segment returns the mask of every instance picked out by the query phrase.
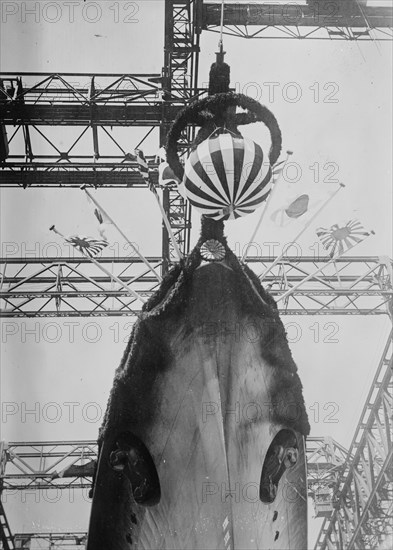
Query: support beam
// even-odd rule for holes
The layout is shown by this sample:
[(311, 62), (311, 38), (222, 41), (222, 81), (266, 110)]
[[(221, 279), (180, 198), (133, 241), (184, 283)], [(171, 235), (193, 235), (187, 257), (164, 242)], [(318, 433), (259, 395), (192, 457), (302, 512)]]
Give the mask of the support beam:
[(308, 487), (308, 495), (313, 499), (315, 513), (315, 517), (330, 517), (333, 510), (333, 496), (332, 487), (336, 484), (346, 465), (348, 456), (348, 450), (335, 441), (332, 437), (307, 437), (307, 465)]
[[(67, 258), (55, 257), (28, 258), (14, 257), (0, 258), (0, 317), (68, 317), (135, 316), (142, 305), (116, 284), (87, 259), (78, 257), (75, 251), (75, 255)], [(324, 271), (301, 286), (283, 302), (279, 302), (280, 313), (286, 315), (375, 315), (392, 314), (391, 260), (375, 257), (343, 257)], [(277, 298), (303, 279), (324, 265), (326, 258), (292, 257), (284, 260), (275, 266), (265, 279), (262, 284)], [(142, 296), (149, 297), (158, 287), (157, 281), (137, 256), (119, 257), (114, 250), (113, 255), (99, 259), (104, 266), (109, 264), (115, 275)], [(275, 259), (263, 257), (248, 257), (247, 264), (258, 274), (263, 273)], [(148, 257), (149, 262), (158, 270), (161, 264), (161, 257)]]
[[(282, 2), (278, 1), (241, 3), (226, 3), (224, 11), (224, 33), (245, 38), (298, 38), (354, 40), (393, 40), (393, 6), (380, 7), (364, 0), (340, 0), (332, 2), (325, 0), (307, 0), (307, 2)], [(202, 28), (209, 31), (220, 32), (220, 3), (206, 1), (203, 6)]]
[(393, 472), (392, 468), (393, 448), (393, 424), (391, 415), (393, 402), (393, 389), (392, 376), (393, 360), (392, 355), (393, 341), (391, 332), (387, 341), (350, 447), (348, 453), (347, 459), (337, 480), (332, 487), (333, 512), (325, 519), (318, 536), (314, 550), (340, 550), (365, 549), (376, 550), (390, 544), (393, 533)]
[(5, 465), (1, 478), (4, 490), (48, 490), (52, 489), (61, 490), (86, 489), (90, 488), (98, 451), (97, 441), (56, 441), (44, 442), (15, 442), (3, 443), (1, 459)]
[[(122, 188), (146, 188), (146, 183), (140, 174), (137, 164), (131, 161), (125, 162), (124, 156), (117, 159), (107, 160), (101, 156), (100, 162), (91, 162), (81, 159), (77, 162), (73, 162), (70, 157), (68, 161), (63, 163), (51, 161), (46, 157), (41, 161), (37, 156), (35, 162), (15, 162), (9, 161), (0, 167), (1, 188), (10, 187), (57, 187), (62, 188), (67, 187), (80, 188), (83, 184), (97, 188), (101, 187)], [(151, 157), (147, 157), (151, 174), (152, 183), (158, 184), (158, 167)]]
[[(198, 87), (199, 34), (196, 23), (202, 2), (195, 0), (165, 0), (165, 39), (163, 77), (164, 99), (165, 106), (169, 97), (181, 95), (185, 107), (200, 95)], [(184, 254), (189, 253), (191, 220), (191, 207), (178, 192), (177, 189), (164, 189), (162, 199), (163, 205), (180, 250)], [(162, 243), (163, 273), (166, 273), (176, 258), (166, 227), (162, 226)], [(160, 145), (165, 145), (167, 133), (169, 129), (171, 120), (168, 116), (168, 111), (164, 111), (160, 135)], [(188, 128), (185, 132), (183, 139), (186, 151), (193, 139), (194, 128)]]
[(85, 550), (86, 546), (87, 536), (87, 532), (72, 532), (38, 533), (19, 533), (14, 536), (16, 548), (30, 550), (42, 550), (65, 549), (63, 550), (76, 549)]
[[(134, 148), (153, 132), (159, 133), (165, 128), (164, 136), (177, 113), (191, 100), (206, 92), (191, 85), (191, 75), (198, 51), (192, 51), (190, 61), (181, 53), (184, 65), (175, 57), (178, 49), (174, 48), (169, 60), (176, 65), (175, 75), (178, 80), (171, 84), (171, 65), (167, 71), (168, 75), (150, 74), (33, 73), (0, 73), (0, 186), (11, 187), (47, 186), (76, 187), (84, 183), (95, 186), (138, 187), (145, 185), (135, 162)], [(144, 151), (153, 173), (153, 182), (157, 183), (156, 166), (153, 155), (157, 151)], [(138, 136), (133, 144), (131, 135), (124, 132), (124, 128), (138, 128)], [(182, 68), (184, 80), (180, 81), (180, 68)], [(140, 138), (141, 131), (145, 136)]]
[(3, 550), (14, 550), (15, 546), (14, 537), (11, 532), (2, 502), (0, 501), (0, 544), (1, 544), (0, 548)]

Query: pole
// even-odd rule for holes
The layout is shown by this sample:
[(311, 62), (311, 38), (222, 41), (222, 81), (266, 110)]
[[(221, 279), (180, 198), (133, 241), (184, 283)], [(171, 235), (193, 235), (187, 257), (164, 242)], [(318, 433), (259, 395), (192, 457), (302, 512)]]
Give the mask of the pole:
[(153, 185), (150, 187), (155, 197), (161, 212), (162, 217), (166, 228), (177, 256), (178, 256), (179, 261), (181, 261), (183, 257), (181, 253), (171, 228), (168, 218), (159, 198), (156, 190)]
[(264, 219), (266, 211), (267, 211), (270, 203), (276, 191), (278, 184), (282, 177), (283, 170), (288, 161), (289, 156), (293, 154), (292, 151), (287, 151), (287, 156), (283, 164), (282, 168), (278, 175), (277, 179), (268, 197), (263, 210), (260, 217), (255, 229), (250, 239), (247, 244), (246, 249), (241, 260), (243, 262), (245, 261), (249, 249)]
[[(341, 254), (336, 257), (331, 258), (327, 263), (320, 268), (303, 279), (293, 287), (290, 289), (277, 299), (277, 303), (282, 300), (283, 300), (292, 293), (296, 290), (305, 282), (309, 280), (319, 273), (329, 265), (334, 262), (343, 255)], [(356, 246), (365, 240), (366, 239), (363, 239), (351, 247), (351, 249), (355, 248)], [(372, 230), (368, 236), (375, 234)]]
[(86, 187), (86, 185), (82, 185), (80, 190), (84, 190), (87, 195), (90, 199), (104, 215), (117, 230), (143, 262), (154, 274), (161, 283), (162, 277), (158, 274), (150, 263), (139, 251), (128, 238), (115, 222), (111, 216), (104, 210), (98, 202), (89, 192)]
[(282, 252), (274, 261), (265, 271), (260, 277), (261, 282), (265, 277), (278, 262), (285, 256), (286, 252), (293, 242), (295, 242), (299, 238), (315, 219), (319, 214), (329, 203), (345, 185), (340, 183), (338, 188), (321, 206), (304, 226), (302, 229), (291, 242), (285, 245)]
[[(82, 252), (81, 253), (82, 255), (93, 263), (110, 278), (114, 280), (123, 288), (135, 298), (142, 301), (145, 304), (146, 300), (128, 286), (116, 276), (113, 274), (92, 257)], [(59, 231), (58, 231), (53, 224), (50, 228), (51, 231), (53, 231), (60, 236), (67, 242), (67, 238)]]

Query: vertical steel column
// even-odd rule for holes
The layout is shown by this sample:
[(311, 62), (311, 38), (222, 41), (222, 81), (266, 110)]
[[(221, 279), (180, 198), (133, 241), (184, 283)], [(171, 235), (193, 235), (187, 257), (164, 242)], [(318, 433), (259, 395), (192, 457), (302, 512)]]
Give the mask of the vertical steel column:
[[(160, 131), (160, 144), (164, 145), (169, 127), (168, 119), (165, 115), (166, 108), (173, 100), (180, 101), (186, 106), (197, 95), (199, 40), (201, 26), (197, 24), (200, 17), (201, 0), (165, 0), (165, 32), (164, 65), (162, 76), (162, 82), (164, 93), (163, 102), (162, 121)], [(183, 254), (187, 254), (189, 250), (191, 222), (191, 209), (184, 199), (180, 196), (176, 189), (163, 189), (163, 204), (180, 249)], [(167, 231), (163, 226), (162, 242), (163, 273), (167, 272), (171, 262), (175, 258)], [(194, 133), (192, 128), (188, 128), (184, 136), (182, 147), (187, 149), (192, 141)]]

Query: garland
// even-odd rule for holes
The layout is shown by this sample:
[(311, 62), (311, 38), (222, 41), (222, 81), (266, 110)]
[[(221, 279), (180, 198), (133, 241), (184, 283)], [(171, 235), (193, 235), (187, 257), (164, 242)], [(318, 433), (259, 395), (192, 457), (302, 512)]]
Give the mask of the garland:
[[(178, 178), (182, 180), (184, 173), (184, 169), (179, 159), (178, 152), (178, 141), (184, 129), (190, 124), (202, 126), (193, 144), (194, 148), (205, 139), (219, 126), (223, 126), (241, 137), (238, 126), (256, 122), (263, 122), (269, 130), (271, 138), (271, 147), (269, 151), (269, 160), (271, 165), (275, 164), (281, 152), (282, 140), (281, 132), (276, 118), (270, 110), (255, 100), (245, 95), (230, 92), (226, 93), (219, 93), (194, 102), (179, 112), (167, 136), (167, 159), (170, 166)], [(247, 111), (246, 113), (236, 113), (232, 108), (238, 106)]]

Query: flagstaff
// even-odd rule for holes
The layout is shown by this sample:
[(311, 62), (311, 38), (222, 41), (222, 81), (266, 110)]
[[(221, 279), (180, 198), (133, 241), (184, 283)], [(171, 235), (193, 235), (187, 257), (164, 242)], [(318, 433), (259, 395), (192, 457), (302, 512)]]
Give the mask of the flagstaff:
[[(84, 251), (84, 247), (80, 245), (76, 246), (72, 239), (74, 237), (65, 237), (53, 224), (49, 229), (63, 238), (67, 242), (71, 244), (77, 248), (83, 256), (89, 260), (95, 265), (102, 271), (112, 279), (116, 281), (127, 293), (131, 295), (136, 299), (141, 301), (144, 303), (147, 301), (126, 284), (108, 270), (102, 265), (93, 257), (92, 253), (88, 253)], [(98, 253), (95, 250), (94, 254)], [(103, 246), (105, 246), (109, 243), (107, 243)]]
[(158, 274), (154, 268), (141, 252), (139, 251), (115, 222), (114, 220), (102, 206), (98, 202), (94, 196), (90, 193), (86, 187), (86, 185), (82, 185), (80, 189), (84, 191), (89, 198), (109, 221), (115, 227), (119, 233), (126, 241), (131, 247), (132, 249), (139, 257), (143, 262), (154, 274), (159, 282), (162, 282), (162, 277)]
[(297, 284), (293, 287), (277, 298), (277, 302), (284, 300), (306, 282), (314, 277), (320, 273), (329, 265), (335, 262), (339, 258), (340, 258), (345, 251), (352, 249), (359, 244), (368, 237), (376, 233), (372, 230), (364, 234), (363, 238), (358, 238), (356, 242), (350, 246), (344, 248), (336, 255), (334, 255), (334, 250), (331, 255), (333, 256), (326, 264), (322, 265), (319, 269), (312, 273), (307, 276), (303, 279)]
[(273, 262), (259, 277), (262, 282), (267, 274), (282, 260), (290, 246), (300, 238), (306, 230), (317, 217), (324, 209), (333, 199), (337, 195), (339, 191), (345, 187), (345, 184), (340, 183), (336, 191), (330, 196), (327, 199), (308, 221), (299, 232), (291, 242), (286, 244), (283, 249), (282, 253), (278, 256), (276, 258)]
[[(277, 187), (279, 183), (282, 178), (282, 174), (285, 167), (287, 163), (289, 158), (293, 153), (292, 151), (287, 151), (287, 156), (285, 160), (280, 163), (277, 163), (272, 169), (272, 173), (273, 186), (265, 205), (262, 211), (258, 222), (246, 246), (246, 249), (241, 260), (241, 261), (245, 262), (249, 248), (253, 242), (256, 235), (259, 230), (264, 219), (265, 215), (269, 208), (269, 205), (272, 199), (275, 195), (277, 191)], [(278, 171), (275, 178), (275, 170)]]

